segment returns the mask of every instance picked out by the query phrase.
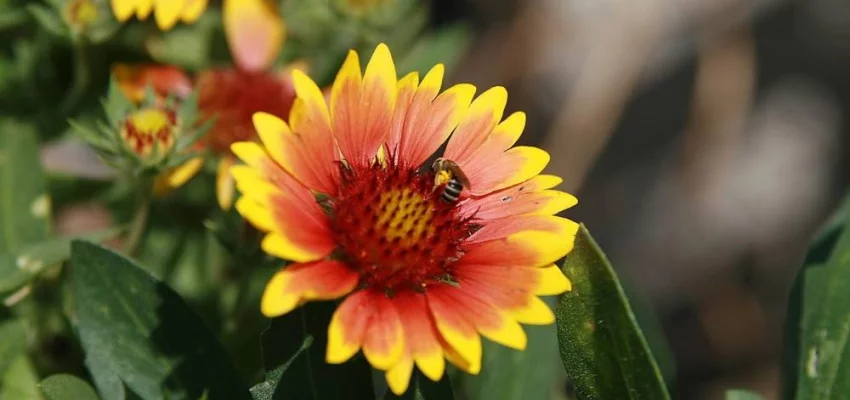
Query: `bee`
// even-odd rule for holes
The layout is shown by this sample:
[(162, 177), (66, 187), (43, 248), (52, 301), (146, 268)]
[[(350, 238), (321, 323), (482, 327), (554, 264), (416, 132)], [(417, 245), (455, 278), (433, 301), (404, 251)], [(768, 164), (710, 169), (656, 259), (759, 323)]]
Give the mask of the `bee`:
[(432, 165), (432, 169), (435, 171), (434, 184), (435, 189), (440, 186), (445, 185), (440, 196), (443, 201), (450, 204), (455, 203), (458, 201), (463, 190), (470, 185), (467, 177), (456, 163), (450, 160), (442, 158), (437, 158)]

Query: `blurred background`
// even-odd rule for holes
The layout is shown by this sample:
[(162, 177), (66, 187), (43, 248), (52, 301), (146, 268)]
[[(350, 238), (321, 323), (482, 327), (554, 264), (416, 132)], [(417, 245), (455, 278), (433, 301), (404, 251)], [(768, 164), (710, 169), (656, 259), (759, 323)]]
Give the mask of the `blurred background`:
[[(850, 124), (850, 1), (826, 0), (434, 0), (420, 21), (428, 31), (451, 31), (432, 41), (410, 47), (427, 65), (443, 60), (452, 67), (451, 81), (471, 82), (480, 87), (506, 85), (510, 94), (508, 109), (527, 111), (530, 120), (522, 142), (546, 148), (553, 158), (546, 172), (564, 177), (562, 188), (577, 195), (581, 203), (566, 214), (586, 224), (619, 271), (631, 294), (676, 399), (718, 399), (729, 386), (751, 389), (770, 399), (779, 399), (782, 325), (787, 296), (809, 240), (843, 195), (848, 183)], [(93, 155), (76, 144), (58, 141), (44, 148), (43, 160), (48, 169), (97, 178), (106, 173)], [(80, 231), (83, 226), (108, 224), (109, 215), (90, 203), (69, 200), (57, 215), (59, 231)], [(145, 44), (156, 60), (191, 66), (193, 59), (179, 59), (174, 42), (193, 39), (172, 35), (172, 41)], [(47, 61), (61, 66), (74, 62), (67, 50), (54, 51)], [(67, 69), (59, 67), (44, 79), (73, 80)], [(301, 23), (295, 15), (286, 23), (296, 31)], [(289, 47), (298, 52), (297, 31)], [(38, 88), (26, 89), (30, 96), (39, 96)], [(25, 56), (12, 51), (5, 55), (17, 59)], [(20, 104), (3, 104), (7, 111)], [(413, 61), (400, 69), (419, 66)]]
[(747, 387), (770, 399), (779, 399), (782, 325), (788, 293), (811, 236), (843, 195), (848, 182), (848, 139), (850, 135), (850, 3), (833, 0), (486, 0), (459, 2), (437, 1), (436, 19), (471, 18), (476, 26), (474, 40), (456, 68), (456, 79), (484, 85), (505, 84), (511, 95), (508, 108), (527, 111), (530, 123), (523, 141), (546, 148), (553, 156), (547, 171), (565, 178), (563, 188), (576, 194), (581, 202), (567, 214), (587, 225), (635, 295), (646, 299), (644, 318), (654, 319), (660, 328), (646, 333), (667, 342), (669, 353), (659, 352), (660, 363), (676, 366), (670, 381), (675, 399), (719, 399), (726, 387)]

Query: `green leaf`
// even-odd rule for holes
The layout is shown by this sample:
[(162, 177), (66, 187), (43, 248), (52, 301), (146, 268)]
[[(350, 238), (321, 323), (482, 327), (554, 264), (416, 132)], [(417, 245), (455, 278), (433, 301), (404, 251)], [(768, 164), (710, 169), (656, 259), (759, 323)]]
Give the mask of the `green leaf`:
[(93, 375), (115, 374), (143, 399), (186, 398), (198, 398), (208, 388), (210, 400), (223, 399), (229, 400), (250, 399), (250, 394), (240, 381), (221, 346), (196, 314), (191, 311), (176, 293), (129, 260), (111, 251), (87, 242), (73, 241), (71, 277), (80, 339), (86, 354), (95, 354), (94, 358), (107, 363), (88, 366), (109, 366), (109, 371), (91, 370)]
[[(563, 375), (558, 356), (557, 334), (555, 324), (545, 326), (524, 326), (528, 339), (528, 345), (524, 351), (517, 351), (489, 341), (484, 342), (482, 369), (479, 375), (461, 375), (460, 380), (463, 391), (470, 400), (510, 400), (543, 399), (549, 398), (556, 390), (555, 386), (558, 377)], [(555, 303), (549, 300), (550, 306)]]
[(256, 399), (268, 400), (273, 399), (324, 400), (339, 399), (371, 399), (375, 397), (371, 381), (370, 368), (363, 357), (357, 357), (341, 365), (333, 365), (325, 362), (325, 353), (327, 345), (327, 329), (336, 304), (332, 302), (311, 302), (284, 316), (273, 319), (268, 329), (263, 335), (263, 353), (267, 374), (265, 385), (252, 390)]
[(26, 6), (27, 10), (44, 30), (55, 36), (66, 38), (71, 34), (65, 23), (55, 11), (43, 5), (31, 4)]
[[(814, 308), (809, 305), (816, 304), (822, 283), (822, 272), (814, 269), (821, 269), (827, 261), (835, 248), (850, 214), (850, 196), (847, 196), (840, 207), (818, 231), (808, 249), (803, 266), (798, 273), (789, 296), (789, 301), (783, 328), (784, 332), (783, 347), (783, 399), (792, 400), (797, 390), (798, 376), (803, 370), (803, 366), (805, 354), (801, 353), (804, 337), (804, 326), (812, 326), (802, 321), (811, 319)], [(804, 317), (804, 304), (807, 310)]]
[[(445, 374), (439, 382), (434, 382), (417, 372), (415, 372), (411, 379), (410, 385), (407, 391), (401, 396), (397, 396), (390, 392), (385, 395), (383, 400), (452, 400), (455, 398), (449, 377)], [(532, 397), (530, 394), (527, 399), (541, 399), (545, 397)]]
[(0, 376), (2, 376), (6, 370), (17, 357), (19, 355), (24, 353), (26, 349), (26, 331), (23, 322), (16, 319), (0, 322)]
[(86, 352), (85, 361), (86, 368), (91, 372), (93, 381), (99, 393), (104, 399), (113, 400), (124, 400), (126, 397), (126, 392), (124, 384), (121, 379), (114, 371), (107, 353), (98, 351)]
[(72, 375), (64, 374), (57, 374), (49, 377), (43, 380), (38, 384), (42, 392), (48, 400), (98, 400), (99, 398), (92, 387), (85, 381)]
[(49, 233), (50, 199), (46, 191), (46, 186), (39, 159), (37, 135), (32, 126), (6, 119), (0, 119), (0, 254), (12, 253), (22, 249), (29, 244), (39, 242), (47, 238)]
[(573, 282), (573, 290), (564, 295), (555, 311), (558, 324), (558, 336), (562, 360), (568, 376), (572, 379), (580, 399), (670, 399), (669, 395), (658, 367), (637, 322), (615, 272), (607, 259), (584, 226), (582, 225), (576, 239), (575, 248), (566, 258), (563, 268), (564, 273)]
[[(850, 214), (839, 212), (844, 219), (844, 227), (824, 265), (813, 262), (805, 267), (798, 283), (802, 289), (801, 296), (797, 298), (792, 297), (792, 306), (795, 301), (802, 301), (799, 306), (801, 311), (800, 328), (796, 333), (801, 334), (799, 347), (790, 349), (796, 353), (798, 379), (795, 398), (800, 400), (813, 399), (845, 399), (850, 397), (850, 364), (843, 362), (850, 357), (850, 278), (850, 229), (845, 228), (850, 221)], [(828, 245), (830, 241), (825, 239), (820, 245)]]
[(735, 389), (737, 390), (729, 390), (726, 392), (725, 399), (728, 400), (761, 400), (762, 398), (761, 396), (753, 392), (745, 390), (741, 390)]
[(6, 371), (0, 378), (0, 400), (43, 400), (37, 386), (38, 377), (32, 365), (27, 356), (21, 355), (12, 361), (9, 367)]

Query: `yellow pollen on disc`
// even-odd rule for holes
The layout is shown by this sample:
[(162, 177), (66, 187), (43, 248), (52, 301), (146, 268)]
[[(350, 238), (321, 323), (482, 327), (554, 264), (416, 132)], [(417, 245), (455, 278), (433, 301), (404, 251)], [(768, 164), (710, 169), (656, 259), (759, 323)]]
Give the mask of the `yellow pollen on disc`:
[(388, 241), (398, 240), (402, 247), (409, 247), (434, 234), (434, 228), (432, 224), (433, 212), (429, 200), (409, 189), (387, 191), (380, 195), (378, 202), (379, 215), (377, 221), (377, 225), (383, 232), (384, 238)]
[(167, 111), (157, 108), (146, 108), (137, 111), (129, 115), (122, 133), (125, 140), (132, 149), (138, 154), (146, 156), (157, 146), (160, 151), (168, 151), (174, 143), (172, 120)]
[(135, 113), (130, 116), (130, 122), (140, 134), (153, 135), (160, 131), (169, 127), (170, 123), (167, 113), (162, 110), (156, 109), (144, 109)]

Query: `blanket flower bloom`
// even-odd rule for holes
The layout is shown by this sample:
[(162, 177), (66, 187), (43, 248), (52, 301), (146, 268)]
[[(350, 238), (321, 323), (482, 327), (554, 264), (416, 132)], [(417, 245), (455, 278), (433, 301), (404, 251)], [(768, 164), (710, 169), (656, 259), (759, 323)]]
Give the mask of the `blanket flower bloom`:
[[(446, 359), (469, 374), (481, 371), (482, 337), (515, 349), (525, 349), (527, 339), (521, 324), (553, 324), (553, 312), (538, 296), (561, 294), (571, 289), (571, 283), (553, 263), (572, 249), (578, 224), (553, 215), (577, 203), (573, 196), (552, 189), (561, 179), (540, 173), (549, 161), (548, 153), (533, 147), (513, 147), (525, 127), (525, 114), (517, 112), (502, 120), (508, 93), (501, 86), (485, 91), (473, 100), (475, 87), (458, 83), (441, 93), (444, 67), (438, 64), (420, 80), (416, 72), (398, 79), (390, 52), (384, 44), (378, 46), (362, 74), (357, 53), (350, 52), (333, 84), (328, 104), (320, 89), (305, 73), (293, 71), (293, 82), (297, 96), (287, 123), (265, 112), (252, 117), (261, 141), (235, 143), (231, 149), (245, 164), (230, 169), (242, 196), (236, 202), (237, 211), (266, 234), (261, 244), (266, 253), (295, 262), (278, 271), (267, 284), (260, 309), (269, 318), (286, 314), (307, 301), (344, 298), (330, 321), (326, 361), (341, 364), (361, 350), (371, 365), (384, 372), (391, 391), (399, 395), (407, 390), (414, 366), (435, 382), (444, 375)], [(431, 168), (421, 168), (448, 138), (443, 158), (454, 161), (469, 181), (457, 202), (446, 202), (442, 195), (447, 183)]]

